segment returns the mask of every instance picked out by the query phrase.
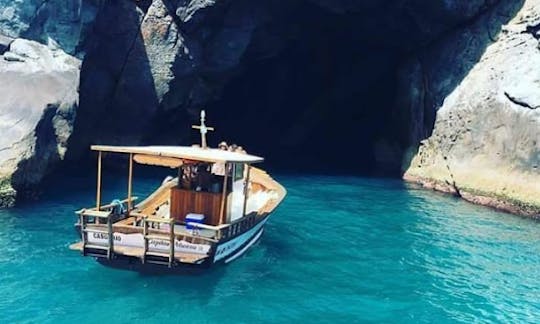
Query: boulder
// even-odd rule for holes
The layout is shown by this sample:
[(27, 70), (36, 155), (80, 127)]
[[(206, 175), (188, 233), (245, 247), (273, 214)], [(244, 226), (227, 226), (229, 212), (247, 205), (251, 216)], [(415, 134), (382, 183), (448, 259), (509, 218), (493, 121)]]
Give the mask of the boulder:
[[(484, 20), (451, 37), (447, 41), (431, 49), (429, 62), (424, 61), (420, 68), (428, 75), (408, 89), (417, 93), (424, 91), (421, 84), (427, 80), (431, 80), (430, 89), (447, 89), (453, 85), (452, 76), (444, 67), (451, 66), (454, 74), (466, 72), (464, 76), (442, 100), (442, 104), (437, 111), (433, 131), (420, 145), (405, 173), (404, 178), (427, 187), (454, 193), (470, 201), (533, 217), (540, 217), (540, 69), (539, 31), (540, 27), (540, 0), (527, 0), (519, 12), (499, 33), (490, 31), (488, 23)], [(459, 71), (476, 45), (482, 41), (482, 30), (485, 38), (489, 37), (493, 43), (483, 51), (477, 63), (469, 69)]]
[(50, 171), (52, 165), (63, 158), (71, 131), (77, 105), (80, 61), (59, 49), (52, 49), (33, 41), (16, 39), (4, 55), (21, 58), (18, 60), (0, 60), (0, 95), (1, 99), (0, 104), (0, 135), (0, 205), (12, 205), (14, 195), (22, 195), (28, 192), (39, 183), (45, 174)]

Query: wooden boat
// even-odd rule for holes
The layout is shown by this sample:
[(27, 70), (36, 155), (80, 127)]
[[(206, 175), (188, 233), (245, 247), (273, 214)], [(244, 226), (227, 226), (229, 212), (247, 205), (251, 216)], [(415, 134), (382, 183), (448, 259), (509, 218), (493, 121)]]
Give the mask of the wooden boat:
[[(70, 248), (81, 252), (83, 256), (95, 257), (99, 262), (109, 266), (142, 270), (155, 267), (175, 269), (189, 267), (208, 267), (215, 264), (232, 262), (246, 252), (261, 236), (269, 216), (285, 197), (287, 191), (264, 171), (251, 165), (264, 161), (261, 157), (218, 148), (208, 148), (206, 144), (206, 132), (213, 129), (204, 124), (204, 110), (201, 114), (201, 125), (193, 126), (201, 131), (202, 146), (116, 146), (94, 145), (90, 148), (98, 153), (96, 206), (76, 211), (79, 219), (75, 225), (81, 236), (80, 242), (72, 244)], [(127, 191), (127, 198), (105, 205), (101, 204), (102, 156), (111, 153), (126, 154), (129, 160)], [(178, 177), (166, 179), (150, 196), (135, 205), (137, 198), (132, 196), (133, 163), (173, 168)]]

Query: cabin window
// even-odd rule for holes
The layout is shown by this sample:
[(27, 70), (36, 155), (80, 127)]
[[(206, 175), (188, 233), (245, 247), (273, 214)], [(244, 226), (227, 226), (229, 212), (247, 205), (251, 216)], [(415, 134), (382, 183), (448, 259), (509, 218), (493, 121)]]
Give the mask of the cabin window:
[(236, 163), (234, 169), (234, 181), (236, 181), (240, 180), (244, 178), (244, 164)]
[(205, 163), (194, 163), (192, 164), (184, 164), (179, 170), (180, 188), (188, 190), (218, 193), (222, 190), (223, 177), (214, 173), (213, 164)]

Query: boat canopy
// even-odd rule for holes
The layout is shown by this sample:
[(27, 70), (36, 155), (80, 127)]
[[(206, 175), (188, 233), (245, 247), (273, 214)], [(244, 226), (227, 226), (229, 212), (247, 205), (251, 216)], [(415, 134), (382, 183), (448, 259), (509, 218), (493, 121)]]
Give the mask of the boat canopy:
[(219, 149), (183, 146), (119, 146), (97, 145), (92, 145), (91, 149), (95, 151), (134, 154), (142, 154), (150, 156), (154, 156), (174, 158), (178, 158), (184, 160), (199, 161), (215, 163), (246, 163), (248, 164), (261, 162), (265, 159), (261, 157), (237, 152), (233, 152)]

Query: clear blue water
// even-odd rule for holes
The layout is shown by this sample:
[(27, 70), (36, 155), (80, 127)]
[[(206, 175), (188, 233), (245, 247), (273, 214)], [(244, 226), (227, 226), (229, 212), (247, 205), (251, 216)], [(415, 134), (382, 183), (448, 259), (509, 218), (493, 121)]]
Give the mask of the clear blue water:
[[(244, 256), (228, 266), (215, 269), (201, 275), (179, 276), (153, 276), (106, 268), (67, 249), (77, 238), (72, 226), (75, 220), (73, 210), (93, 203), (95, 184), (87, 179), (72, 178), (72, 182), (47, 186), (50, 190), (41, 201), (0, 212), (0, 322), (102, 323), (109, 322), (127, 323), (304, 322), (438, 322), (500, 322), (531, 323), (540, 321), (540, 223), (472, 205), (450, 197), (410, 188), (396, 180), (347, 177), (293, 176), (277, 175), (278, 179), (288, 188), (289, 196), (272, 217), (260, 242)], [(135, 182), (136, 194), (143, 195), (151, 191), (161, 179), (148, 177)], [(106, 199), (124, 196), (124, 182), (117, 184), (107, 183)]]

